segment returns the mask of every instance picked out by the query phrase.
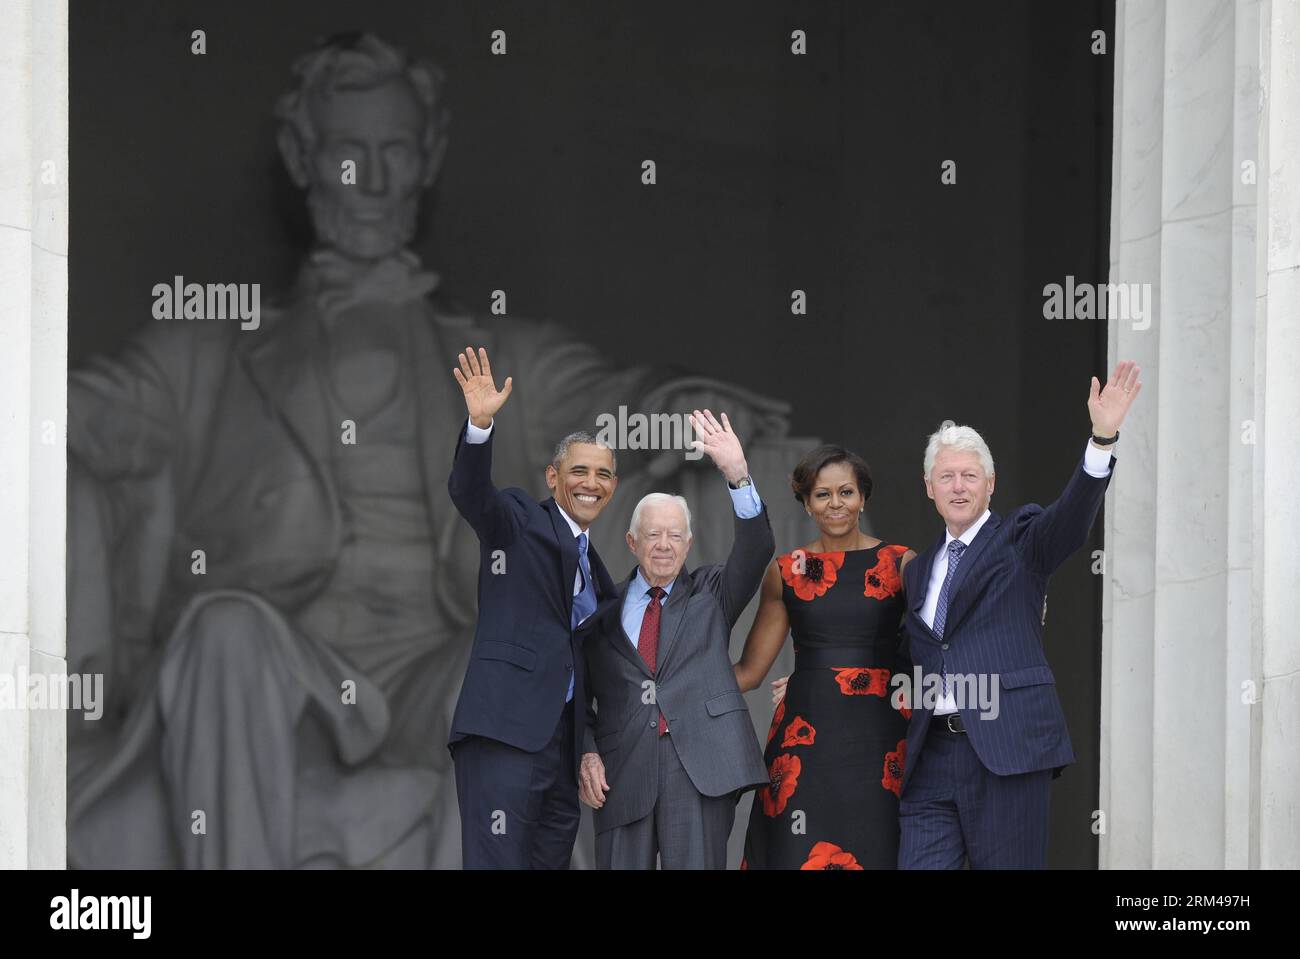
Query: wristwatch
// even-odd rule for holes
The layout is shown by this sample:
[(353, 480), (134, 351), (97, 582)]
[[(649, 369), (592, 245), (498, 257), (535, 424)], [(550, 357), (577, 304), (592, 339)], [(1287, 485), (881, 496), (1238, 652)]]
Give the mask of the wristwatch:
[(1108, 437), (1102, 437), (1092, 433), (1092, 439), (1098, 446), (1105, 446), (1114, 444), (1118, 440), (1120, 433), (1117, 431), (1114, 436)]
[(746, 475), (733, 484), (729, 482), (728, 484), (731, 489), (736, 490), (751, 486), (752, 484), (752, 480), (750, 476)]

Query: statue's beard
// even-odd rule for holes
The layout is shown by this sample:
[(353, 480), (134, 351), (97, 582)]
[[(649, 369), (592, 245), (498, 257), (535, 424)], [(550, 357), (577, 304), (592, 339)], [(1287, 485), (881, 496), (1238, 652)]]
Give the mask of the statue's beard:
[(374, 260), (394, 255), (409, 244), (415, 233), (418, 210), (418, 196), (396, 200), (387, 218), (365, 222), (352, 217), (347, 207), (333, 196), (313, 187), (307, 191), (307, 205), (318, 242), (334, 248), (344, 255), (355, 259)]

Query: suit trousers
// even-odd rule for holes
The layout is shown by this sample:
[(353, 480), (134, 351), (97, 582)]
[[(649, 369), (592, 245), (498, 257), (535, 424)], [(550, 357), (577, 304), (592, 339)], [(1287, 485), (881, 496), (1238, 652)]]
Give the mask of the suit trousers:
[(993, 774), (980, 761), (965, 733), (938, 732), (932, 726), (927, 732), (920, 758), (900, 801), (900, 841), (898, 865), (899, 869), (960, 869), (968, 858), (972, 869), (1012, 868), (1041, 870), (1046, 864), (1051, 769), (1004, 776)]
[(657, 799), (651, 812), (641, 819), (596, 834), (596, 864), (599, 869), (654, 870), (656, 866), (656, 854), (661, 869), (726, 869), (727, 844), (733, 826), (738, 796), (734, 791), (718, 798), (699, 794), (682, 765), (670, 733), (657, 737), (658, 762)]
[(544, 748), (534, 754), (486, 737), (470, 736), (452, 745), (462, 836), (463, 868), (534, 869), (569, 869), (580, 818), (574, 755), (574, 704), (570, 701), (564, 708), (551, 739)]

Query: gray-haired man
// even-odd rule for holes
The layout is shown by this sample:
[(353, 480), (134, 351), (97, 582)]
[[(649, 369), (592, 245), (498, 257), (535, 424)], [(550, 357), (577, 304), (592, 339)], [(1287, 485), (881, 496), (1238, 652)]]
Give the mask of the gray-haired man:
[(735, 539), (726, 564), (683, 570), (691, 544), (689, 508), (683, 498), (653, 492), (638, 502), (626, 540), (639, 565), (620, 588), (617, 600), (606, 604), (579, 631), (587, 666), (586, 681), (598, 709), (590, 714), (579, 777), (581, 799), (595, 809), (596, 857), (599, 868), (654, 869), (657, 857), (662, 868), (725, 868), (727, 843), (740, 793), (769, 781), (746, 704), (736, 683), (729, 655), (730, 631), (757, 588), (776, 547), (767, 514), (748, 475), (744, 452), (724, 413), (720, 424), (707, 410), (690, 418), (700, 438), (695, 445), (711, 457), (728, 481), (736, 514)]

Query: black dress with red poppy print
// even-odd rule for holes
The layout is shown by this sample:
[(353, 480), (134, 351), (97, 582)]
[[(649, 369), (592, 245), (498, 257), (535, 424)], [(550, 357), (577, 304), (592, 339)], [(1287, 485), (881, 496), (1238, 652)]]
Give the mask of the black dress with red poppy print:
[(909, 710), (894, 706), (893, 675), (912, 669), (897, 651), (904, 605), (899, 563), (907, 547), (883, 544), (867, 549), (820, 554), (797, 551), (777, 557), (796, 655), (796, 666), (770, 726), (765, 753), (771, 783), (756, 790), (741, 869), (896, 869), (899, 832), (898, 811)]

